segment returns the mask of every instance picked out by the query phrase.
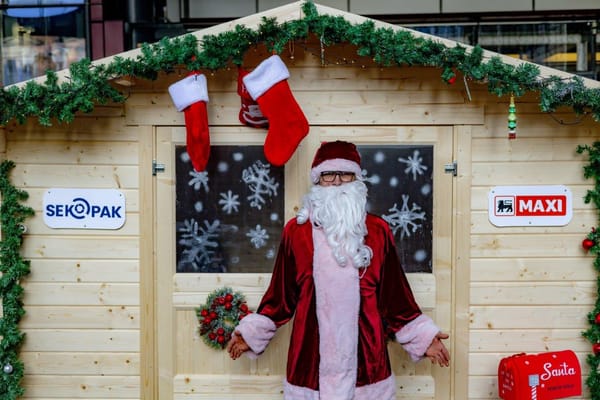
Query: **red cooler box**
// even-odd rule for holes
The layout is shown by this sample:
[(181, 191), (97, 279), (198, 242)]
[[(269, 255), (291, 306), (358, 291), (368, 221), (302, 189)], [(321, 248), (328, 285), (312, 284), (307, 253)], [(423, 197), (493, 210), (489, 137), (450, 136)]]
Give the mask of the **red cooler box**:
[(565, 350), (566, 351), (551, 352), (536, 354), (527, 354), (523, 353), (504, 358), (500, 362), (498, 369), (498, 389), (500, 398), (506, 400), (549, 400), (582, 395), (582, 384), (580, 364), (573, 351)]

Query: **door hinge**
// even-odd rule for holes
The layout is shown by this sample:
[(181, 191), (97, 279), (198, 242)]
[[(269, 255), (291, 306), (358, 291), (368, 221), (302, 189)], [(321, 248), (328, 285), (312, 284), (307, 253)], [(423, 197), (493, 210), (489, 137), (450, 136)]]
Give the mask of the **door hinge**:
[(457, 176), (457, 163), (458, 162), (454, 161), (451, 163), (445, 164), (444, 167), (444, 172), (446, 173), (450, 173), (454, 176)]
[(153, 160), (152, 163), (152, 175), (155, 176), (156, 176), (158, 172), (164, 172), (165, 170), (165, 165), (161, 163), (159, 163), (155, 160)]

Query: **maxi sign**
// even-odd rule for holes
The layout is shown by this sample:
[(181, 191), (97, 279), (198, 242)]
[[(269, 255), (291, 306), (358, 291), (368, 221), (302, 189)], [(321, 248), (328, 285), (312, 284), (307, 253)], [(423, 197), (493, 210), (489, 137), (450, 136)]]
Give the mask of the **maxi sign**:
[(119, 229), (125, 223), (125, 197), (120, 191), (113, 189), (78, 189), (55, 188), (47, 190), (44, 196), (43, 203), (44, 223), (51, 228), (98, 229)]
[(562, 226), (568, 224), (572, 217), (572, 193), (567, 187), (560, 185), (555, 186), (500, 186), (492, 188), (489, 194), (489, 200), (488, 213), (490, 222), (497, 226)]

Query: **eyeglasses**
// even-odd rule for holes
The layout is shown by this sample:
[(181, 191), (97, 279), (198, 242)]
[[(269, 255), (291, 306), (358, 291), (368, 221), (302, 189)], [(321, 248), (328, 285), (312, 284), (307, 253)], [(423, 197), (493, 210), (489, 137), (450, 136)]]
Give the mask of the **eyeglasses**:
[(356, 175), (352, 172), (340, 171), (325, 171), (321, 173), (320, 177), (323, 182), (328, 182), (326, 183), (334, 182), (337, 176), (339, 176), (339, 177), (342, 182), (350, 182), (354, 181)]

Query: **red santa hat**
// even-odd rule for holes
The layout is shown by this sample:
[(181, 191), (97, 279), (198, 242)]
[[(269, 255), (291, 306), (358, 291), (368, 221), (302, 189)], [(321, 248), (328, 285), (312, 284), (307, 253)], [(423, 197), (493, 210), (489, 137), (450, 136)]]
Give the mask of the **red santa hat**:
[(323, 142), (316, 153), (312, 164), (310, 176), (313, 183), (318, 183), (321, 173), (325, 171), (336, 171), (353, 172), (359, 180), (362, 178), (361, 161), (360, 155), (356, 147), (353, 143), (338, 140), (331, 142)]

